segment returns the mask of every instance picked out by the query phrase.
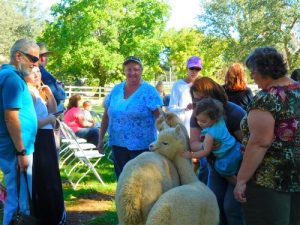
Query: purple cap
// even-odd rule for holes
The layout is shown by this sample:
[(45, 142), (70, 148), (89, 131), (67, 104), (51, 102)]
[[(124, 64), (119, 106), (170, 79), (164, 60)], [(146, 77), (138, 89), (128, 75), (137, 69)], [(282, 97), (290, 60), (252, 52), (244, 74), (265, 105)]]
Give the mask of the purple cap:
[(202, 69), (202, 62), (201, 58), (196, 56), (193, 56), (189, 58), (187, 62), (187, 68), (191, 68), (194, 67)]

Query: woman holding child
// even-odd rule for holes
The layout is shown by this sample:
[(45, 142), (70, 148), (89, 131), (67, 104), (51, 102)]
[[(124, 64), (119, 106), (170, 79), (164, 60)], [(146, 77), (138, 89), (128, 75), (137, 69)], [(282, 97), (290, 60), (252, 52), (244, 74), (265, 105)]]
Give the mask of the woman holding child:
[[(245, 115), (245, 111), (240, 106), (228, 101), (228, 98), (223, 88), (210, 78), (206, 77), (196, 78), (191, 88), (191, 91), (193, 102), (197, 102), (205, 98), (212, 98), (221, 102), (224, 109), (224, 120), (227, 128), (231, 136), (233, 136), (236, 140), (241, 141), (242, 139), (242, 133), (240, 129), (240, 122)], [(241, 225), (245, 224), (241, 204), (234, 199), (233, 193), (234, 185), (224, 176), (218, 173), (214, 167), (213, 163), (210, 162), (209, 169), (208, 185), (216, 195), (220, 210), (220, 225)], [(190, 144), (192, 151), (196, 152), (203, 149), (201, 134), (201, 129), (196, 119), (195, 110), (194, 111), (191, 120), (190, 127)], [(219, 148), (218, 144), (215, 148)], [(210, 155), (208, 158), (212, 158)]]
[(41, 74), (38, 67), (34, 67), (31, 74), (24, 78), (28, 84), (33, 100), (38, 122), (38, 129), (34, 146), (35, 150), (33, 156), (33, 171), (32, 200), (34, 212), (34, 215), (41, 220), (41, 224), (46, 225), (62, 225), (66, 224), (66, 214), (64, 206), (63, 192), (59, 169), (56, 146), (54, 138), (53, 127), (56, 121), (55, 117), (52, 113), (56, 112), (57, 106), (55, 99), (50, 88), (46, 85), (41, 86)]

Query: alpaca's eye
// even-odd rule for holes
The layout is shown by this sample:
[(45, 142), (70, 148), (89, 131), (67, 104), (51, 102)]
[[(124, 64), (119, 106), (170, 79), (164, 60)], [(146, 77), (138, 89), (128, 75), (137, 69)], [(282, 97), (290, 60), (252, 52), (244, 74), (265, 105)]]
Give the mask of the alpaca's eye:
[(162, 142), (163, 145), (168, 145), (168, 142)]

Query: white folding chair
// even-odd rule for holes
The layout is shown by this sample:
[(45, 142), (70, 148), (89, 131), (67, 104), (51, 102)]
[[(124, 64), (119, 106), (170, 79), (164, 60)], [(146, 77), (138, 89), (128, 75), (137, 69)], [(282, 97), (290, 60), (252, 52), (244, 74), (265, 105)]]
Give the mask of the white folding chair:
[[(75, 134), (64, 122), (60, 122), (61, 127), (67, 132), (68, 137), (73, 139), (73, 143), (71, 144), (75, 147), (74, 148), (70, 148), (73, 152), (73, 154), (68, 158), (69, 162), (68, 163), (65, 167), (65, 172), (66, 174), (69, 178), (69, 180), (72, 185), (74, 189), (76, 189), (81, 180), (91, 171), (92, 171), (95, 176), (99, 181), (100, 183), (104, 184), (104, 183), (101, 177), (95, 168), (95, 167), (99, 162), (105, 155), (98, 152), (98, 150), (95, 150), (95, 145), (90, 144), (90, 148), (86, 145), (90, 143), (79, 143)], [(86, 170), (80, 178), (76, 181), (75, 175), (80, 173), (85, 167), (87, 169)]]
[(68, 127), (67, 125), (62, 122), (63, 121), (58, 120), (57, 122), (60, 124), (61, 134), (62, 132), (61, 146), (59, 154), (60, 162), (60, 168), (67, 162), (74, 153), (73, 149), (76, 149), (77, 147), (76, 142), (75, 144), (75, 140), (79, 143), (83, 149), (92, 149), (96, 147), (96, 146), (90, 143), (86, 143), (86, 141), (85, 139), (76, 137), (76, 138), (74, 141), (74, 139), (69, 133), (69, 132), (66, 127)]

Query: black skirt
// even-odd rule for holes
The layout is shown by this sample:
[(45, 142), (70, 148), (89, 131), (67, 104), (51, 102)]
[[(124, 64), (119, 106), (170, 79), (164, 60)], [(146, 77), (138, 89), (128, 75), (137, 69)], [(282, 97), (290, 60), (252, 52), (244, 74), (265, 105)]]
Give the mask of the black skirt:
[(65, 224), (66, 218), (62, 186), (58, 163), (57, 154), (54, 137), (53, 130), (49, 129), (39, 129), (36, 136), (35, 146), (35, 150), (33, 156), (33, 168), (32, 175), (33, 179), (32, 190), (32, 196), (33, 208), (35, 216), (41, 219), (41, 224), (46, 225), (52, 225)]

